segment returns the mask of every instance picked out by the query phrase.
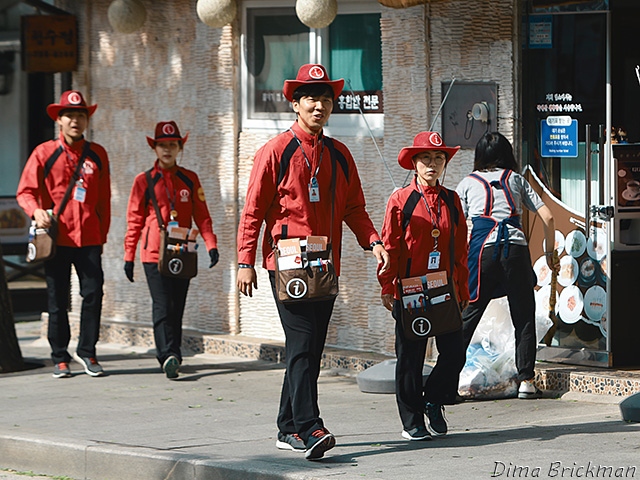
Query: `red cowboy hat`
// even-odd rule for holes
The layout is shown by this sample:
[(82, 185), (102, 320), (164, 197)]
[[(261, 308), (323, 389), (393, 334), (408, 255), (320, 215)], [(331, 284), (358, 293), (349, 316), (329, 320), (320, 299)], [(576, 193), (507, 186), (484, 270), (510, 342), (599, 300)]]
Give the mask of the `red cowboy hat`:
[(439, 133), (426, 131), (416, 135), (414, 139), (413, 146), (402, 148), (398, 156), (398, 162), (400, 166), (408, 170), (413, 170), (414, 168), (413, 157), (420, 153), (431, 150), (443, 151), (446, 155), (448, 163), (451, 158), (460, 148), (460, 146), (454, 147), (447, 147), (444, 143)]
[(146, 137), (147, 141), (151, 148), (155, 148), (157, 142), (175, 141), (179, 141), (184, 145), (187, 141), (189, 134), (188, 132), (183, 138), (179, 131), (179, 129), (175, 121), (170, 121), (166, 122), (158, 122), (155, 128), (155, 138)]
[(338, 98), (344, 87), (344, 79), (342, 79), (331, 81), (329, 78), (324, 66), (319, 64), (305, 64), (299, 68), (297, 76), (295, 80), (285, 80), (283, 90), (286, 99), (293, 102), (293, 94), (297, 88), (303, 85), (324, 83), (330, 86), (334, 93), (334, 100)]
[(86, 110), (89, 117), (95, 112), (97, 105), (88, 106), (81, 92), (73, 90), (69, 90), (62, 93), (58, 104), (51, 104), (47, 106), (46, 111), (52, 120), (56, 121), (61, 111), (68, 109), (81, 109)]

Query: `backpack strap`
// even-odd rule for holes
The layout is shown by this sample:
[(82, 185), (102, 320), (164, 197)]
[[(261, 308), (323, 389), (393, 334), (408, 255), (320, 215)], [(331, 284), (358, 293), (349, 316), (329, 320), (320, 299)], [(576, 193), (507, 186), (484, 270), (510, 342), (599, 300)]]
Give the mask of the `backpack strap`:
[[(459, 211), (455, 207), (453, 199), (453, 192), (443, 186), (440, 193), (449, 211), (450, 220), (453, 230), (450, 239), (450, 269), (453, 275), (454, 261), (454, 245), (455, 229), (457, 228), (459, 220)], [(402, 210), (403, 217), (402, 224), (402, 230), (405, 231), (410, 222), (412, 214), (421, 197), (420, 193), (417, 190), (413, 189), (410, 195), (407, 199)], [(406, 273), (406, 277), (410, 276), (411, 258), (409, 258), (407, 264)]]
[(57, 148), (52, 153), (46, 161), (44, 165), (44, 179), (47, 178), (54, 164), (57, 160), (64, 150), (63, 146), (60, 143)]
[(70, 198), (71, 192), (79, 176), (80, 171), (82, 168), (86, 155), (90, 148), (90, 142), (86, 141), (81, 155), (79, 159), (69, 184), (61, 201), (58, 211), (55, 215), (58, 219), (61, 216), (67, 205)]
[(102, 170), (102, 161), (97, 153), (92, 150), (87, 151), (87, 155), (97, 166), (99, 170)]
[[(299, 147), (299, 146), (294, 136), (284, 149), (284, 150), (280, 158), (278, 175), (276, 183), (276, 187), (279, 186), (287, 173), (292, 156)], [(332, 138), (324, 136), (323, 140), (330, 153), (332, 160), (336, 160), (340, 166), (345, 176), (347, 183), (349, 182), (349, 170), (348, 163), (344, 155), (336, 148)]]
[[(44, 174), (43, 179), (46, 179), (50, 173), (53, 166), (59, 157), (64, 151), (64, 147), (60, 144), (52, 153), (46, 161), (44, 165)], [(97, 166), (99, 170), (102, 170), (102, 162), (98, 154), (89, 148), (82, 152), (85, 156), (90, 158)], [(84, 142), (90, 145), (90, 142), (86, 141)]]
[(179, 179), (185, 183), (191, 192), (192, 198), (193, 198), (194, 183), (179, 167), (175, 174)]
[(324, 137), (324, 141), (328, 148), (331, 154), (332, 160), (335, 159), (340, 166), (345, 176), (347, 183), (349, 183), (349, 173), (348, 164), (346, 159), (344, 155), (336, 148), (332, 138), (328, 137)]
[[(403, 217), (402, 226), (402, 230), (405, 231), (410, 222), (412, 214), (420, 199), (420, 192), (413, 190), (405, 203), (402, 210)], [(452, 201), (449, 197), (451, 191), (443, 187), (441, 191), (441, 195), (449, 208), (452, 215), (454, 225), (457, 226), (459, 221), (459, 212), (453, 205)]]
[(148, 195), (153, 205), (156, 215), (158, 224), (161, 230), (164, 230), (165, 228), (164, 222), (157, 201), (155, 194), (154, 188), (156, 182), (154, 182), (151, 176), (151, 170), (145, 171), (145, 176), (147, 180), (147, 187)]
[(402, 223), (402, 230), (405, 231), (408, 227), (414, 210), (421, 198), (420, 194), (417, 190), (413, 189), (411, 193), (407, 199), (402, 209), (403, 218)]
[(458, 224), (459, 217), (459, 213), (457, 209), (454, 204), (453, 198), (454, 198), (452, 191), (443, 187), (441, 194), (449, 211), (450, 221), (452, 226), (452, 230), (450, 236), (450, 269), (451, 275), (453, 275), (454, 267), (454, 250), (454, 240), (455, 234)]
[(286, 174), (292, 157), (294, 153), (298, 148), (298, 144), (294, 136), (287, 145), (284, 150), (280, 159), (278, 176), (277, 179), (276, 186), (277, 188), (284, 178)]
[[(145, 177), (147, 178), (147, 182), (148, 186), (156, 187), (155, 186), (160, 177), (160, 173), (152, 177), (151, 174), (154, 170), (154, 166), (147, 171), (145, 173)], [(149, 189), (148, 187), (145, 191), (145, 204), (149, 202), (150, 200)], [(149, 176), (146, 175), (149, 174)]]

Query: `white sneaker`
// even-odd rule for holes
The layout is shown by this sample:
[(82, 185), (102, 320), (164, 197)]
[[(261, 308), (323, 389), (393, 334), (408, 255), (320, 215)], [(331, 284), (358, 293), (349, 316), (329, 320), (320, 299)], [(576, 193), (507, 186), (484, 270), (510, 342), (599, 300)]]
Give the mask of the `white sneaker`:
[(542, 393), (535, 385), (533, 379), (528, 380), (521, 381), (518, 391), (518, 399), (533, 399), (542, 397)]

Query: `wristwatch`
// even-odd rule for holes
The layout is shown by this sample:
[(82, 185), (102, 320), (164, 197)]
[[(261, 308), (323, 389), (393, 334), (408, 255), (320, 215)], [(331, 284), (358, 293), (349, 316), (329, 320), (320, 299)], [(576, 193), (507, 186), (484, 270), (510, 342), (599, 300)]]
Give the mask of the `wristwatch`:
[(370, 247), (372, 249), (377, 245), (384, 245), (384, 244), (381, 240), (378, 240), (371, 242)]

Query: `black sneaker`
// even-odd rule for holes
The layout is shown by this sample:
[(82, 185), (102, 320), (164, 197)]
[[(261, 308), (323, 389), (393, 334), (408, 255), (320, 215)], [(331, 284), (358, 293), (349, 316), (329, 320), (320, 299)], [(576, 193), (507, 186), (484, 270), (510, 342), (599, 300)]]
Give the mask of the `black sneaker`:
[(435, 436), (442, 436), (447, 434), (448, 430), (446, 421), (444, 415), (444, 406), (442, 405), (434, 404), (427, 402), (425, 404), (425, 412), (427, 416), (430, 430), (432, 431)]
[(64, 362), (60, 362), (54, 366), (54, 371), (52, 376), (55, 378), (67, 378), (71, 377), (71, 372), (68, 363)]
[(420, 426), (410, 430), (403, 430), (402, 437), (408, 440), (413, 441), (418, 441), (431, 440), (431, 435), (425, 426)]
[(177, 357), (171, 354), (164, 362), (162, 367), (163, 371), (168, 379), (173, 379), (178, 378), (179, 374), (179, 369), (180, 363)]
[(277, 448), (284, 450), (289, 450), (297, 452), (305, 452), (306, 448), (305, 444), (299, 436), (298, 434), (285, 434), (281, 432), (278, 432), (276, 444)]
[(305, 459), (314, 460), (322, 458), (325, 452), (334, 447), (336, 443), (335, 438), (325, 427), (314, 431), (309, 437), (306, 443)]
[(76, 353), (73, 354), (74, 359), (84, 367), (85, 373), (93, 377), (102, 376), (104, 373), (103, 369), (98, 362), (95, 357), (81, 357)]

